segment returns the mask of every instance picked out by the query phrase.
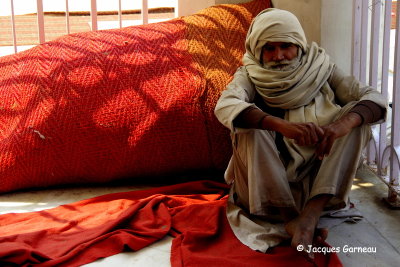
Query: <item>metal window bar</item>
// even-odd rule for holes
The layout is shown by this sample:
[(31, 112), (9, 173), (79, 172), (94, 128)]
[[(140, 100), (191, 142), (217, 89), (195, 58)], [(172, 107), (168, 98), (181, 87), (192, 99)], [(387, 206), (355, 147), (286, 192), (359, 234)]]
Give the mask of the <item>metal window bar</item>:
[(353, 16), (353, 35), (352, 56), (353, 54), (352, 63), (352, 73), (356, 78), (360, 80), (360, 68), (361, 64), (360, 60), (361, 50), (361, 18), (362, 14), (361, 10), (362, 0), (354, 0), (353, 3), (353, 11), (354, 9)]
[[(392, 2), (388, 0), (385, 4), (384, 17), (384, 22), (382, 52), (382, 67), (381, 88), (381, 92), (384, 98), (388, 99), (389, 75), (389, 68), (390, 46), (390, 35), (391, 25), (392, 15), (391, 17), (392, 9)], [(380, 133), (377, 147), (378, 153), (378, 160), (377, 162), (378, 166), (377, 170), (377, 174), (381, 176), (387, 174), (382, 170), (389, 164), (384, 162), (383, 153), (387, 145), (387, 135), (385, 134), (387, 130), (387, 124), (386, 122), (379, 125), (379, 133)]]
[(148, 0), (142, 0), (142, 8), (141, 12), (142, 18), (142, 23), (143, 25), (148, 24), (149, 17), (148, 14)]
[(118, 16), (119, 24), (119, 28), (122, 28), (123, 24), (122, 26), (122, 7), (121, 0), (118, 0)]
[(377, 3), (371, 6), (371, 29), (370, 54), (369, 78), (369, 83), (372, 87), (377, 88), (378, 86), (378, 69), (379, 61), (378, 63), (379, 57), (379, 46), (380, 42), (379, 38), (380, 30), (381, 9), (381, 5), (378, 1)]
[(367, 84), (367, 68), (368, 40), (368, 26), (369, 22), (368, 5), (367, 5), (365, 0), (361, 0), (361, 31), (360, 50), (361, 48), (360, 54), (361, 52), (360, 61), (360, 75), (359, 79), (362, 83)]
[[(46, 33), (45, 28), (44, 16), (43, 5), (43, 0), (36, 0), (37, 12), (38, 32), (39, 40), (38, 40), (40, 44), (46, 42), (45, 33)], [(98, 30), (98, 21), (97, 0), (90, 0), (90, 12), (91, 30)], [(17, 38), (16, 27), (15, 23), (14, 0), (10, 0), (11, 6), (11, 13), (12, 35), (14, 53), (18, 53)], [(149, 15), (148, 0), (142, 0), (141, 11), (141, 16), (142, 24), (149, 24)], [(69, 0), (65, 0), (65, 9), (66, 33), (70, 34), (71, 30), (69, 10)], [(118, 0), (118, 15), (119, 27), (122, 28), (123, 26), (122, 11), (122, 5), (121, 0)], [(174, 7), (175, 13), (175, 17), (179, 17), (179, 0), (176, 0)]]
[(39, 39), (39, 43), (41, 44), (45, 42), (45, 37), (44, 20), (43, 4), (43, 0), (37, 0), (37, 15), (38, 27)]
[(66, 0), (65, 3), (65, 10), (66, 18), (65, 16), (66, 22), (66, 30), (67, 34), (70, 34), (70, 25), (69, 10), (69, 4), (68, 0)]
[[(378, 88), (378, 75), (379, 57), (379, 53), (380, 39), (379, 39), (381, 20), (381, 6), (380, 1), (373, 3), (369, 8), (371, 12), (371, 35), (369, 53), (370, 54), (369, 71), (369, 85), (374, 88)], [(376, 154), (376, 148), (371, 145), (367, 146), (367, 160), (369, 164), (374, 163), (380, 161)]]
[(98, 22), (97, 13), (97, 1), (95, 0), (91, 0), (91, 9), (90, 13), (92, 26), (92, 31), (96, 31), (98, 29), (98, 25), (97, 20)]
[[(389, 56), (390, 48), (391, 10), (391, 1), (383, 1), (375, 0), (367, 1), (353, 0), (354, 13), (353, 14), (353, 49), (352, 70), (354, 75), (359, 77), (361, 82), (367, 81), (367, 68), (368, 70), (368, 84), (376, 88), (380, 89), (384, 97), (388, 97)], [(379, 178), (388, 185), (388, 193), (387, 202), (393, 206), (400, 207), (399, 197), (400, 193), (399, 178), (400, 152), (400, 78), (400, 49), (400, 19), (397, 19), (396, 24), (395, 53), (394, 71), (392, 95), (392, 114), (390, 140), (390, 144), (386, 143), (387, 133), (386, 124), (380, 125), (379, 131), (375, 127), (373, 138), (371, 142), (374, 146), (369, 150), (367, 163), (375, 170)], [(381, 27), (383, 22), (383, 41), (380, 41)], [(381, 17), (381, 8), (384, 4), (384, 17)], [(400, 18), (400, 7), (396, 12), (396, 17)], [(382, 77), (380, 87), (378, 82), (379, 74)], [(378, 54), (380, 45), (382, 49), (382, 55)], [(366, 36), (370, 30), (370, 39)], [(382, 70), (377, 68), (382, 63)], [(372, 22), (369, 25), (369, 16)], [(368, 63), (367, 59), (368, 55), (370, 56)], [(387, 170), (388, 167), (390, 171), (388, 175)]]
[(397, 195), (400, 191), (399, 184), (399, 176), (400, 154), (400, 125), (399, 121), (400, 115), (400, 73), (397, 72), (400, 68), (400, 31), (399, 33), (400, 25), (400, 9), (397, 4), (396, 17), (396, 26), (395, 49), (394, 76), (393, 90), (392, 103), (392, 120), (391, 133), (390, 174), (388, 182), (389, 182), (389, 188), (388, 201), (395, 203), (400, 206), (399, 199)]
[(16, 34), (15, 20), (14, 11), (14, 1), (12, 0), (10, 0), (11, 8), (11, 19), (12, 29), (12, 33), (13, 43), (14, 53), (17, 53), (17, 49)]

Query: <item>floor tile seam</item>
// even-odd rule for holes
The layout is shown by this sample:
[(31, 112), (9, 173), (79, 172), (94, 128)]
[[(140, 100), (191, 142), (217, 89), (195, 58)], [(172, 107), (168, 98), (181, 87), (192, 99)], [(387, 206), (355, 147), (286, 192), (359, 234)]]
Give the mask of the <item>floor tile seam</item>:
[(387, 239), (385, 234), (380, 231), (375, 225), (368, 220), (369, 219), (363, 216), (363, 220), (364, 220), (373, 228), (374, 228), (377, 233), (379, 233), (379, 234), (399, 255), (400, 257), (400, 252), (398, 248), (396, 248), (396, 247), (391, 241)]

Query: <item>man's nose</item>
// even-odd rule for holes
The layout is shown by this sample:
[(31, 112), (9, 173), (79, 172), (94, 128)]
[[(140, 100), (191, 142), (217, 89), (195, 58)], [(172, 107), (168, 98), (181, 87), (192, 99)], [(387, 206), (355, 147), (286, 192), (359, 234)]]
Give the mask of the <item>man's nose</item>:
[(280, 48), (276, 48), (273, 55), (273, 60), (276, 61), (280, 61), (284, 59), (284, 55), (282, 50)]

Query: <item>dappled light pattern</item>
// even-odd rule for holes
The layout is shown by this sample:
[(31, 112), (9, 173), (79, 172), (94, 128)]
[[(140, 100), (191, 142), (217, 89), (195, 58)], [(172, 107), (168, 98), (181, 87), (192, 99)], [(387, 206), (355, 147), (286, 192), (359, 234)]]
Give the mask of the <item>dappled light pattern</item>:
[(221, 5), (205, 9), (194, 15), (185, 17), (184, 20), (188, 26), (188, 31), (187, 35), (188, 43), (188, 49), (193, 58), (196, 68), (202, 76), (202, 89), (199, 103), (204, 113), (212, 161), (219, 167), (225, 168), (231, 155), (230, 150), (231, 144), (228, 131), (222, 128), (214, 115), (214, 109), (217, 101), (223, 91), (237, 69), (242, 64), (241, 60), (245, 50), (244, 44), (247, 31), (253, 18), (262, 10), (271, 6), (270, 1), (253, 1), (240, 5)]
[(161, 23), (110, 30), (80, 33), (64, 36), (15, 55), (0, 58), (0, 193), (24, 188), (49, 186), (60, 184), (97, 183), (126, 178), (132, 179), (195, 170), (224, 170), (230, 156), (230, 146), (229, 133), (216, 121), (213, 112), (217, 99), (239, 65), (244, 49), (244, 39), (252, 18), (263, 9), (269, 6), (269, 1), (256, 0), (242, 5), (223, 5), (206, 9), (198, 14)]

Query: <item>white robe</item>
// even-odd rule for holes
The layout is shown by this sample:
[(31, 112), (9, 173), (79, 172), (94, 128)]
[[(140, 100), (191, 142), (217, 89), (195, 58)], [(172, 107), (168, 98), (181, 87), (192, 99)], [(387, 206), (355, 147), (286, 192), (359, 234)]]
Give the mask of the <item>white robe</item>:
[[(360, 161), (361, 154), (370, 137), (370, 125), (365, 125), (355, 128), (347, 135), (336, 140), (329, 155), (324, 158), (321, 162), (312, 157), (306, 163), (295, 170), (288, 170), (287, 165), (281, 157), (275, 143), (276, 132), (256, 129), (242, 129), (233, 127), (233, 121), (242, 111), (251, 106), (255, 106), (254, 101), (256, 90), (247, 76), (245, 68), (241, 67), (236, 72), (233, 79), (221, 96), (215, 108), (215, 115), (221, 123), (231, 130), (233, 154), (225, 174), (226, 183), (233, 184), (228, 209), (228, 220), (238, 239), (253, 249), (265, 252), (270, 247), (278, 244), (289, 237), (285, 231), (282, 223), (270, 223), (274, 218), (274, 207), (296, 207), (301, 211), (308, 199), (320, 194), (330, 194), (334, 195), (330, 205), (344, 206), (348, 198), (354, 176)], [(370, 87), (363, 86), (351, 76), (346, 76), (336, 66), (327, 83), (335, 95), (335, 101), (340, 110), (332, 119), (333, 121), (347, 113), (359, 100), (370, 100), (386, 109), (386, 102), (379, 92)]]

